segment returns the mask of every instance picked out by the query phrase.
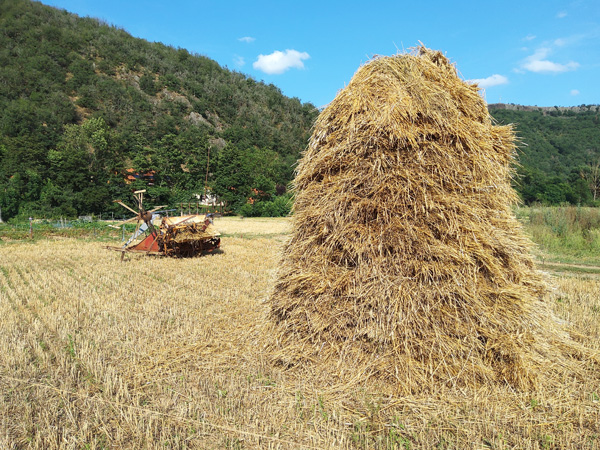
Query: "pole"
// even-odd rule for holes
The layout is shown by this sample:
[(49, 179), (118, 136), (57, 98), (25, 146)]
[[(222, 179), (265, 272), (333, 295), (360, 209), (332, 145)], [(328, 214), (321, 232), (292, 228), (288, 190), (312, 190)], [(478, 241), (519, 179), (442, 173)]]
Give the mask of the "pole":
[(30, 227), (29, 235), (30, 239), (33, 239), (33, 218), (31, 217), (29, 217)]

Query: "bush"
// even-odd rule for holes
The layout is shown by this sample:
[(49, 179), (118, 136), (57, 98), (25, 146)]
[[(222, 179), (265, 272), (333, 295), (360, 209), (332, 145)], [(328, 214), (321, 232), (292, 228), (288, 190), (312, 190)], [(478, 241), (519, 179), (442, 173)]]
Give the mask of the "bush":
[(517, 211), (517, 216), (525, 224), (525, 229), (535, 243), (539, 245), (541, 250), (547, 253), (576, 259), (582, 262), (589, 260), (595, 260), (600, 251), (600, 208), (567, 206), (555, 207), (538, 206), (528, 208), (522, 208)]
[(292, 201), (290, 195), (283, 195), (272, 198), (274, 200), (266, 201), (257, 201), (253, 204), (247, 203), (243, 205), (238, 209), (237, 213), (242, 216), (247, 217), (283, 217), (289, 215), (291, 211)]

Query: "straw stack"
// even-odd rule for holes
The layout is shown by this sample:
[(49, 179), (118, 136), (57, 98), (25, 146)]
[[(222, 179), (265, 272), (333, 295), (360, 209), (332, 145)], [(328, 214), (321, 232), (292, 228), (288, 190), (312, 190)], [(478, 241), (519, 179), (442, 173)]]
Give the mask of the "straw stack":
[(295, 184), (296, 196), (291, 237), (286, 245), (275, 289), (270, 299), (270, 316), (277, 342), (274, 347), (276, 360), (290, 366), (309, 362), (327, 364), (346, 379), (361, 366), (362, 373), (380, 376), (397, 384), (400, 391), (413, 392), (440, 386), (476, 386), (482, 383), (507, 383), (522, 390), (535, 386), (562, 334), (541, 300), (547, 289), (530, 256), (530, 246), (510, 208), (518, 199), (510, 184), (515, 155), (515, 134), (510, 126), (494, 126), (476, 85), (460, 81), (454, 66), (439, 52), (421, 48), (411, 54), (376, 58), (359, 69), (349, 84), (318, 117), (309, 146), (299, 164)]

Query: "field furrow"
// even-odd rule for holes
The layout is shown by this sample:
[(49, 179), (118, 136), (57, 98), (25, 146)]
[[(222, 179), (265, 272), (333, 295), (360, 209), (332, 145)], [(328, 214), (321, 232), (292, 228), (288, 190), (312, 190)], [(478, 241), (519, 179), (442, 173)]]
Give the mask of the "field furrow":
[[(193, 259), (169, 259), (134, 255), (122, 262), (118, 253), (105, 250), (100, 242), (70, 239), (15, 243), (3, 246), (0, 279), (0, 448), (65, 449), (98, 448), (304, 449), (317, 448), (332, 449), (457, 448), (468, 442), (480, 448), (596, 448), (600, 446), (600, 388), (594, 380), (566, 379), (562, 392), (543, 392), (535, 395), (491, 388), (469, 397), (456, 396), (396, 398), (379, 389), (376, 379), (360, 378), (349, 384), (330, 377), (325, 369), (309, 365), (289, 369), (273, 364), (264, 347), (274, 336), (265, 335), (266, 300), (270, 294), (279, 260), (279, 253), (289, 222), (221, 219), (225, 235), (221, 252)], [(600, 349), (600, 281), (587, 278), (554, 278), (556, 289), (548, 299), (559, 317), (581, 333), (579, 340), (589, 348)]]

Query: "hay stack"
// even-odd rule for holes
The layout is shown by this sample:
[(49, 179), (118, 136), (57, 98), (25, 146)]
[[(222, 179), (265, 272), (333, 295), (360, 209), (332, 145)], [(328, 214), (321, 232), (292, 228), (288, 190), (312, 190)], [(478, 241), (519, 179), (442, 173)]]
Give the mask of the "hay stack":
[(377, 58), (360, 68), (349, 84), (319, 116), (308, 148), (299, 165), (295, 182), (296, 196), (291, 237), (286, 245), (275, 289), (270, 300), (270, 319), (275, 325), (277, 359), (291, 366), (308, 360), (325, 362), (345, 378), (360, 365), (364, 374), (375, 373), (398, 384), (401, 391), (413, 392), (441, 385), (475, 386), (490, 382), (508, 383), (521, 389), (536, 385), (537, 374), (548, 365), (549, 350), (559, 334), (542, 301), (546, 288), (529, 254), (530, 246), (510, 208), (518, 199), (510, 184), (515, 153), (515, 136), (510, 126), (494, 126), (476, 86), (460, 81), (454, 67), (441, 53), (421, 48), (416, 53)]

